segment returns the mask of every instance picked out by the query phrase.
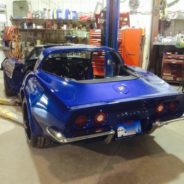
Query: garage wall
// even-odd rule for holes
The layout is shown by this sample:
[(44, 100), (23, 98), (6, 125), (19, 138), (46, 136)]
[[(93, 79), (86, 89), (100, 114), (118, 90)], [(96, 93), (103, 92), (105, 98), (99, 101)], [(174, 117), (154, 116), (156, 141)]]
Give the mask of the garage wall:
[(9, 17), (10, 14), (11, 16), (12, 12), (12, 0), (2, 0), (4, 1), (0, 1), (7, 5), (7, 22), (8, 20), (7, 24), (10, 24)]
[[(179, 11), (183, 12), (184, 10), (183, 11), (184, 4), (184, 0), (181, 0), (179, 1), (174, 5), (170, 7), (166, 8), (169, 10), (167, 11), (174, 11), (172, 12)], [(171, 0), (167, 0), (168, 3), (171, 3), (173, 1)]]
[(93, 12), (95, 8), (96, 2), (99, 0), (30, 0), (31, 4), (32, 4), (32, 8), (35, 9), (43, 10), (43, 8), (48, 8), (52, 9), (56, 8), (67, 9), (75, 10), (81, 12)]
[[(57, 8), (66, 9), (74, 10), (80, 12), (88, 13), (89, 12), (94, 12), (96, 4), (98, 1), (103, 2), (103, 0), (29, 0), (30, 6), (32, 9), (33, 10), (43, 10), (44, 8), (51, 9)], [(13, 1), (14, 0), (2, 0), (4, 1), (2, 2), (7, 4), (7, 12), (9, 18), (12, 15), (13, 11), (12, 5)], [(10, 21), (7, 22), (10, 24)]]

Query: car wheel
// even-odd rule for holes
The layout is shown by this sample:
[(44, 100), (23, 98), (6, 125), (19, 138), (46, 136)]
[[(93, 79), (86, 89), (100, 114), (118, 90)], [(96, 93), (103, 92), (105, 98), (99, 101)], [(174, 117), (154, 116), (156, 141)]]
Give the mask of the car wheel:
[(15, 94), (10, 88), (7, 82), (7, 77), (4, 71), (3, 71), (4, 85), (5, 92), (6, 96), (15, 96)]
[(27, 105), (25, 98), (24, 99), (22, 104), (23, 114), (24, 128), (28, 144), (32, 146), (33, 147), (40, 148), (44, 148), (49, 147), (55, 143), (50, 139), (47, 137), (41, 135), (39, 136), (34, 136), (32, 132), (30, 124), (31, 124), (30, 120), (30, 116)]

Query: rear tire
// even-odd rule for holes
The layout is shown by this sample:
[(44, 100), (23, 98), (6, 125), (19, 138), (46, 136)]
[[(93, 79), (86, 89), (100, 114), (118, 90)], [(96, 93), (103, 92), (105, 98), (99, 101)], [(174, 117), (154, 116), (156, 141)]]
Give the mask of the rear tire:
[(38, 136), (34, 136), (31, 129), (30, 122), (31, 124), (30, 119), (30, 115), (28, 110), (27, 105), (25, 98), (24, 97), (22, 105), (23, 113), (24, 128), (28, 144), (32, 146), (32, 147), (39, 148), (44, 148), (49, 147), (55, 143), (50, 139), (49, 138), (42, 135)]
[(43, 136), (31, 136), (31, 138), (27, 140), (29, 145), (33, 146), (31, 147), (40, 148), (46, 148), (50, 147), (55, 143), (53, 141), (48, 138), (47, 138)]

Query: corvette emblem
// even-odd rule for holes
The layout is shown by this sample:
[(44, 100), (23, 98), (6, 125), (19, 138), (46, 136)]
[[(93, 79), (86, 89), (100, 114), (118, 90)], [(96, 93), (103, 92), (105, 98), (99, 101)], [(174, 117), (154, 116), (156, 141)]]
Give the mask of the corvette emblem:
[(126, 85), (122, 84), (115, 84), (117, 85), (113, 85), (114, 90), (120, 94), (127, 94), (128, 92), (128, 87)]
[(123, 86), (119, 86), (118, 89), (120, 91), (124, 91), (125, 89), (125, 87)]

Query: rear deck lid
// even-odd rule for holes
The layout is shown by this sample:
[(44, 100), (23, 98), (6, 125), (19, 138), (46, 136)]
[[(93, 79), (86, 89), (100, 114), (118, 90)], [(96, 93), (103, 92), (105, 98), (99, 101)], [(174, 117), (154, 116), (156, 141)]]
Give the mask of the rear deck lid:
[(78, 82), (74, 80), (66, 80), (68, 79), (63, 80), (56, 76), (43, 72), (38, 72), (38, 76), (39, 78), (47, 88), (49, 90), (60, 100), (68, 107), (71, 108), (79, 107), (92, 106), (102, 104), (116, 103), (124, 101), (128, 101), (148, 98), (159, 97), (163, 96), (176, 95), (177, 91), (169, 85), (167, 83), (163, 83), (159, 85), (155, 84), (152, 84), (148, 81), (143, 78), (138, 78), (130, 80), (116, 80), (108, 82), (108, 81), (96, 83), (86, 83)]

